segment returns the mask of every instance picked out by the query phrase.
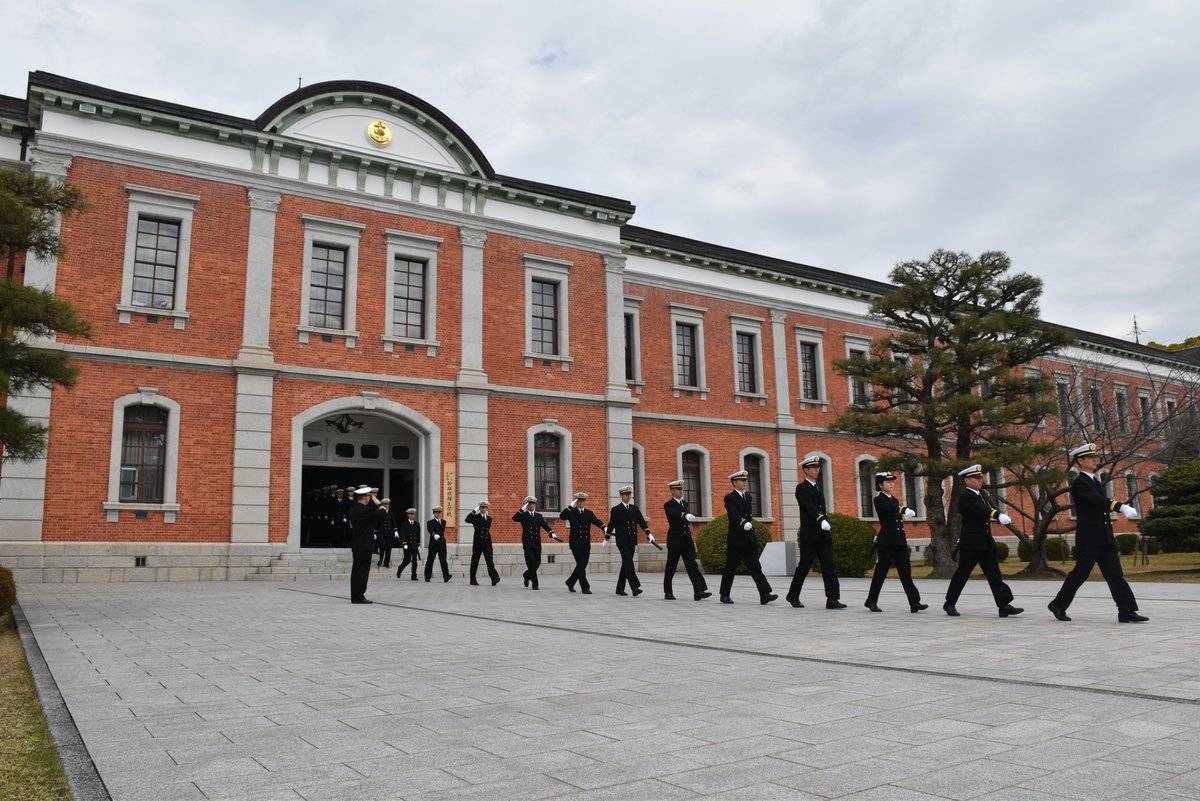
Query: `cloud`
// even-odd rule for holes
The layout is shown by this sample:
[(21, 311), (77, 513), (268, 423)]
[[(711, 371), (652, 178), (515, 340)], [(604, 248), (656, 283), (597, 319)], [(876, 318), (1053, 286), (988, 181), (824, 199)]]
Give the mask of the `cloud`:
[(976, 2), (607, 3), (597, 4), (462, 2), (450, 9), (432, 4), (359, 3), (353, 10), (309, 2), (213, 3), (175, 6), (96, 0), (86, 3), (16, 4), (3, 15), (29, 34), (10, 39), (0, 58), (0, 92), (23, 95), (26, 70), (43, 68), (116, 88), (252, 117), (302, 80), (360, 77), (397, 85), (433, 103), (465, 127), (501, 172), (629, 198), (638, 204), (637, 224), (880, 279), (896, 261), (927, 255), (937, 247), (976, 252), (997, 247), (1046, 280), (1045, 316), (1112, 335), (1126, 335), (1135, 313), (1156, 340), (1174, 340), (1196, 333), (1194, 275), (1200, 255), (1200, 153), (1194, 145), (1200, 119), (1200, 7), (1185, 2), (1104, 3)]

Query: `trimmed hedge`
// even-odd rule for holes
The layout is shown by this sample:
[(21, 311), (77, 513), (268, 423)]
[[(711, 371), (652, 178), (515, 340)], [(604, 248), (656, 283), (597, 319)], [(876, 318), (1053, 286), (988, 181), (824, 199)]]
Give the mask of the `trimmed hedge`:
[[(862, 577), (875, 563), (873, 543), (876, 532), (873, 526), (868, 522), (855, 517), (838, 514), (829, 514), (827, 518), (831, 526), (835, 572), (840, 577)], [(814, 572), (818, 572), (818, 567), (814, 562)]]
[(1010, 551), (1009, 545), (1007, 543), (998, 541), (996, 544), (996, 554), (999, 562), (1004, 562), (1009, 557)]
[(16, 599), (16, 591), (14, 579), (11, 571), (7, 567), (0, 566), (0, 616), (7, 614), (15, 603)]
[[(728, 514), (723, 514), (714, 518), (700, 530), (696, 537), (697, 554), (702, 567), (706, 573), (720, 573), (724, 571), (727, 556), (728, 526)], [(770, 528), (755, 519), (754, 524), (754, 533), (758, 543), (760, 553), (765, 546), (772, 538)], [(740, 565), (738, 574), (745, 575), (745, 567)]]
[(1125, 555), (1133, 554), (1137, 548), (1138, 539), (1139, 535), (1135, 533), (1123, 533), (1116, 536), (1116, 542), (1120, 554)]
[(1156, 506), (1138, 526), (1143, 535), (1155, 537), (1164, 552), (1200, 551), (1200, 460), (1170, 468), (1163, 472), (1154, 483), (1152, 492), (1156, 500)]
[(1065, 538), (1059, 537), (1052, 537), (1046, 539), (1044, 548), (1045, 552), (1045, 556), (1048, 561), (1064, 561), (1070, 556), (1071, 550)]
[(1031, 545), (1023, 540), (1018, 540), (1018, 544), (1017, 553), (1019, 561), (1028, 563), (1031, 558)]

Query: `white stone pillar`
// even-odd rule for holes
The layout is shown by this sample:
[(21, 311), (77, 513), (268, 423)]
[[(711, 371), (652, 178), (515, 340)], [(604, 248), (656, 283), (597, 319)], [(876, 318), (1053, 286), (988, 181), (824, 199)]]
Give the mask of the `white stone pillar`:
[(487, 379), (483, 369), (482, 356), (483, 352), (484, 250), (487, 234), (485, 230), (462, 227), (460, 231), (462, 246), (461, 294), (462, 298), (461, 321), (461, 359), (459, 381), (475, 384), (486, 384)]
[[(608, 451), (608, 500), (610, 507), (619, 502), (618, 488), (623, 485), (633, 485), (634, 474), (632, 409), (635, 402), (629, 390), (625, 374), (624, 283), (625, 256), (609, 254), (603, 257), (605, 269), (605, 289), (607, 324), (606, 331), (607, 363), (606, 398), (607, 447)], [(646, 499), (638, 499), (639, 503), (644, 504)]]
[(462, 246), (461, 299), (461, 357), (458, 378), (458, 431), (457, 510), (446, 510), (447, 516), (456, 515), (453, 523), (457, 528), (460, 557), (470, 545), (470, 537), (464, 534), (464, 517), (477, 503), (488, 496), (488, 379), (483, 367), (484, 248), (488, 233), (481, 229), (462, 227), (459, 232)]
[(778, 437), (780, 504), (776, 517), (780, 522), (780, 532), (785, 540), (791, 540), (800, 526), (799, 510), (794, 499), (795, 487), (799, 480), (798, 466), (797, 441), (794, 418), (791, 414), (789, 368), (786, 323), (786, 311), (771, 309), (773, 356)]
[(279, 193), (252, 189), (247, 193), (250, 211), (243, 321), (243, 338), (239, 360), (249, 361), (258, 360), (274, 361), (269, 348), (276, 214), (281, 198)]

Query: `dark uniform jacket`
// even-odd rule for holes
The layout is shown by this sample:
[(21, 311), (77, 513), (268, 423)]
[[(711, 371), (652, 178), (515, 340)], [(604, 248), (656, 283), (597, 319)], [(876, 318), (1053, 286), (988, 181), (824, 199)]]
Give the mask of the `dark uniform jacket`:
[[(445, 531), (446, 523), (445, 519), (439, 520), (432, 518), (426, 522), (426, 529), (430, 536), (429, 541), (429, 547), (431, 551), (445, 545)], [(434, 534), (438, 535), (439, 539), (434, 539)]]
[(959, 506), (962, 522), (958, 545), (959, 550), (995, 550), (995, 541), (991, 532), (991, 521), (996, 519), (999, 513), (990, 503), (986, 497), (967, 488), (960, 495)]
[(530, 512), (522, 508), (513, 515), (512, 520), (521, 524), (522, 528), (522, 543), (524, 547), (541, 546), (541, 531), (552, 532), (552, 527), (541, 513), (536, 511)]
[(398, 528), (401, 545), (411, 551), (420, 547), (421, 543), (421, 527), (419, 522), (414, 519), (411, 523), (406, 517), (399, 522)]
[(1078, 472), (1070, 486), (1070, 495), (1077, 521), (1076, 538), (1076, 545), (1081, 548), (1101, 549), (1115, 546), (1115, 538), (1110, 513), (1117, 510), (1121, 502), (1109, 500), (1102, 484), (1083, 472)]
[(807, 543), (820, 543), (826, 541), (831, 541), (831, 532), (825, 531), (820, 526), (821, 521), (825, 520), (827, 513), (826, 504), (821, 487), (810, 482), (806, 479), (797, 485), (795, 495), (801, 514), (801, 523), (799, 535), (800, 541)]
[(616, 537), (617, 544), (626, 547), (635, 546), (637, 539), (637, 530), (639, 526), (644, 530), (648, 531), (649, 527), (640, 509), (632, 503), (627, 505), (620, 503), (611, 508), (608, 524), (608, 533)]
[(880, 491), (874, 498), (874, 507), (880, 526), (876, 542), (877, 547), (888, 547), (907, 546), (902, 515), (904, 507), (894, 498)]
[(350, 546), (353, 551), (374, 551), (376, 547), (376, 534), (379, 524), (379, 509), (367, 502), (366, 504), (357, 504), (349, 511), (350, 539)]
[(664, 504), (664, 510), (668, 523), (667, 541), (668, 545), (675, 548), (684, 547), (692, 540), (690, 524), (685, 517), (689, 512), (686, 500), (672, 498)]
[(472, 511), (465, 517), (465, 522), (473, 526), (474, 532), (474, 542), (480, 544), (491, 544), (490, 532), (493, 519), (490, 514), (486, 515), (480, 512)]
[(747, 532), (744, 528), (744, 523), (753, 520), (751, 500), (749, 492), (742, 494), (735, 490), (727, 494), (724, 499), (724, 507), (728, 517), (728, 537), (731, 541), (736, 537), (746, 537), (754, 540), (753, 530)]
[(602, 521), (589, 509), (580, 509), (574, 505), (570, 505), (560, 512), (560, 519), (567, 520), (570, 527), (569, 541), (570, 547), (579, 547), (590, 546), (590, 527), (594, 525), (603, 530), (604, 526)]

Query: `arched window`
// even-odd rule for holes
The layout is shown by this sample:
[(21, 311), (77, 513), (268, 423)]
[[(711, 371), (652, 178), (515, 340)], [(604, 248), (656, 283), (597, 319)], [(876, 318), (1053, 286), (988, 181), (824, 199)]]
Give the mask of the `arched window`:
[(762, 457), (756, 454), (749, 454), (743, 457), (743, 467), (749, 475), (748, 488), (751, 498), (752, 515), (758, 519), (764, 516), (764, 508), (763, 499), (765, 489), (763, 479), (764, 470)]
[(926, 518), (924, 498), (924, 478), (912, 472), (905, 472), (903, 476), (904, 492), (904, 504), (915, 511), (917, 519), (922, 519)]
[(866, 519), (872, 519), (876, 517), (873, 504), (874, 494), (874, 479), (877, 463), (872, 457), (862, 456), (856, 462), (856, 477), (859, 501), (859, 517)]
[(137, 404), (125, 407), (122, 434), (119, 501), (123, 502), (163, 504), (168, 414), (166, 409), (146, 404)]
[(534, 494), (538, 499), (538, 507), (544, 510), (562, 509), (561, 498), (562, 475), (561, 468), (561, 439), (556, 434), (541, 432), (534, 436)]
[[(823, 494), (827, 512), (832, 514), (835, 510), (833, 475), (834, 471), (832, 461), (826, 453), (816, 451), (807, 453), (802, 461), (806, 461), (816, 455), (823, 459), (818, 482)], [(801, 471), (801, 482), (805, 479)]]
[(1139, 476), (1129, 473), (1124, 476), (1125, 486), (1126, 501), (1136, 509), (1140, 514), (1142, 511), (1142, 504), (1140, 495)]
[(684, 446), (678, 451), (679, 475), (685, 482), (684, 497), (693, 513), (701, 518), (711, 516), (711, 509), (709, 503), (708, 452), (696, 446)]
[(1006, 509), (1007, 488), (1004, 486), (1005, 480), (1003, 468), (996, 467), (988, 471), (985, 489), (990, 496), (998, 511), (1004, 512)]

